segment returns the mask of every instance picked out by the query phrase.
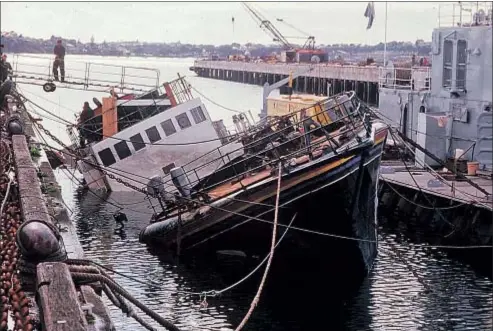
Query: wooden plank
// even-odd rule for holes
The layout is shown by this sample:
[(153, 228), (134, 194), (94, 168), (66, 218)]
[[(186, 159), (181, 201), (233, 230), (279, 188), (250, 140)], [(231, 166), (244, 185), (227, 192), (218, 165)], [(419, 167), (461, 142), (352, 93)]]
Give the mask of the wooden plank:
[(116, 98), (110, 97), (101, 98), (103, 102), (102, 111), (103, 137), (103, 139), (112, 136), (118, 132), (118, 121), (116, 103)]
[(78, 302), (78, 296), (68, 268), (64, 263), (58, 262), (48, 262), (44, 263), (40, 263), (37, 268), (37, 286), (44, 327), (44, 331), (87, 331), (88, 325), (83, 312)]

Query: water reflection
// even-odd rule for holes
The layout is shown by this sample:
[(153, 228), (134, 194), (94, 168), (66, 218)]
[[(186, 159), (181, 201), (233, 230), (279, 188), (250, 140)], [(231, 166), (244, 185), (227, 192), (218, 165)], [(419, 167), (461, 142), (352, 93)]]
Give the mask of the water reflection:
[[(323, 249), (313, 253), (313, 260), (294, 256), (280, 245), (276, 255), (274, 267), (261, 300), (245, 330), (489, 330), (493, 327), (491, 317), (493, 303), (491, 296), (492, 282), (465, 264), (449, 257), (442, 251), (415, 246), (410, 242), (409, 237), (401, 227), (387, 227), (380, 235), (380, 250), (372, 272), (360, 283), (350, 280), (352, 275), (340, 273), (342, 264), (346, 263), (341, 241), (328, 243)], [(117, 208), (88, 193), (78, 192), (72, 197), (67, 197), (75, 211), (73, 216), (79, 236), (87, 257), (116, 270), (138, 278), (142, 284), (115, 273), (114, 278), (133, 295), (163, 316), (173, 321), (184, 330), (233, 330), (245, 314), (258, 285), (261, 272), (241, 285), (217, 298), (207, 298), (208, 308), (201, 308), (202, 299), (197, 295), (190, 296), (183, 293), (225, 288), (239, 279), (255, 266), (263, 257), (233, 268), (210, 260), (192, 259), (176, 262), (174, 258), (155, 249), (151, 250), (138, 242), (138, 233), (148, 222), (153, 212), (152, 207), (141, 195), (130, 193), (111, 194), (110, 198), (129, 209), (124, 210), (129, 220), (125, 225), (124, 235), (114, 234), (116, 224), (112, 216)], [(118, 330), (144, 330), (138, 323), (124, 315), (108, 301), (112, 318)], [(66, 178), (60, 182), (65, 193), (69, 185)], [(326, 261), (317, 265), (315, 259)], [(63, 179), (63, 174), (57, 172), (58, 178)], [(146, 321), (153, 322), (139, 312)]]

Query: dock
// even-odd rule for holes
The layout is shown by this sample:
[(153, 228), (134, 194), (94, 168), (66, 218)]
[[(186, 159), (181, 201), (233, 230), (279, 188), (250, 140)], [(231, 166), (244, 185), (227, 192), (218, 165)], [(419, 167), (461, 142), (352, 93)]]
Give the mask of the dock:
[(330, 96), (345, 91), (354, 90), (361, 99), (370, 104), (378, 105), (378, 93), (379, 71), (378, 67), (372, 66), (349, 66), (322, 64), (284, 63), (277, 64), (229, 61), (196, 60), (190, 69), (200, 77), (218, 79), (262, 86), (266, 83), (273, 84), (288, 77), (290, 73), (306, 71), (313, 66), (313, 70), (293, 80), (293, 90), (298, 92)]
[(273, 84), (288, 77), (291, 73), (306, 72), (293, 80), (293, 90), (300, 93), (304, 93), (328, 96), (347, 91), (355, 91), (358, 97), (366, 103), (375, 106), (379, 105), (379, 88), (384, 87), (397, 87), (411, 89), (429, 89), (430, 68), (426, 67), (400, 68), (384, 68), (373, 65), (360, 66), (356, 65), (342, 65), (327, 63), (261, 63), (233, 61), (196, 60), (190, 70), (194, 72), (200, 77), (216, 79), (263, 86), (266, 83)]
[(2, 304), (0, 308), (2, 315), (0, 330), (93, 331), (110, 331), (114, 330), (108, 309), (103, 302), (100, 293), (101, 286), (96, 282), (88, 282), (81, 284), (73, 281), (73, 267), (68, 261), (84, 259), (84, 253), (77, 236), (75, 227), (63, 202), (60, 187), (57, 182), (53, 171), (43, 150), (39, 148), (33, 135), (33, 124), (28, 121), (26, 116), (20, 116), (22, 120), (23, 132), (19, 134), (11, 134), (2, 129), (1, 158), (3, 163), (2, 192), (6, 206), (2, 211), (2, 217), (6, 221), (0, 223), (2, 242), (2, 268), (13, 272), (10, 280), (7, 274), (2, 275), (2, 293), (8, 293), (8, 296), (2, 296)]
[(380, 170), (379, 201), (381, 210), (386, 210), (395, 215), (397, 220), (405, 222), (411, 218), (421, 220), (421, 224), (426, 224), (435, 232), (450, 235), (444, 237), (444, 243), (453, 244), (462, 243), (484, 245), (491, 245), (493, 226), (491, 222), (491, 217), (493, 210), (492, 190), (493, 182), (490, 174), (479, 174), (475, 176), (464, 176), (478, 187), (466, 181), (458, 178), (450, 172), (439, 171), (433, 172), (429, 170), (417, 168), (410, 162), (405, 165), (402, 161), (383, 160)]
[(492, 180), (477, 176), (465, 176), (478, 185), (490, 194), (487, 196), (476, 188), (464, 181), (460, 181), (450, 178), (451, 174), (445, 175), (449, 180), (440, 180), (428, 171), (420, 169), (409, 172), (404, 167), (398, 168), (383, 166), (381, 168), (381, 178), (384, 182), (404, 187), (418, 191), (421, 190), (426, 193), (439, 197), (460, 203), (467, 204), (471, 204), (483, 209), (493, 210), (492, 199)]

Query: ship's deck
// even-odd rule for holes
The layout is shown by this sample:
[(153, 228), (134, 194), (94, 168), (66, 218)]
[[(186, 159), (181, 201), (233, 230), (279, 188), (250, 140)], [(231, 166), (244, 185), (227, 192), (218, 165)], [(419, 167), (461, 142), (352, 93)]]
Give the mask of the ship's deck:
[[(259, 182), (273, 176), (270, 169), (266, 169), (252, 175), (247, 174), (245, 178), (239, 181), (232, 182), (232, 181), (224, 183), (210, 190), (207, 194), (213, 199), (219, 199), (238, 191), (243, 188)], [(313, 147), (312, 154), (314, 158), (320, 157), (323, 153), (324, 148), (330, 147), (329, 139), (325, 136), (323, 136), (316, 139), (312, 140), (311, 144)], [(307, 154), (293, 158), (293, 164), (295, 161), (296, 165), (304, 164), (310, 160)], [(340, 145), (341, 129), (333, 130), (329, 135), (336, 143)]]

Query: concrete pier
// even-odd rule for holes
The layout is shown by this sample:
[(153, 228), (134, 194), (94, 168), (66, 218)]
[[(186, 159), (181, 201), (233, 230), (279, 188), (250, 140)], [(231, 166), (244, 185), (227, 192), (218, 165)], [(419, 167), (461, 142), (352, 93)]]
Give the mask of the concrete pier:
[[(68, 266), (60, 262), (46, 262), (38, 265), (37, 269), (36, 284), (42, 284), (47, 282), (51, 284), (38, 289), (40, 315), (44, 330), (79, 330), (83, 331), (90, 330), (110, 331), (114, 329), (107, 309), (102, 300), (89, 285), (75, 286), (69, 273)], [(77, 237), (75, 228), (70, 219), (67, 209), (63, 206), (60, 188), (57, 182), (52, 169), (47, 161), (42, 161), (38, 164), (33, 162), (30, 152), (30, 148), (24, 135), (13, 135), (12, 141), (21, 209), (24, 222), (33, 221), (43, 221), (59, 227), (68, 259), (84, 259), (83, 251)], [(92, 308), (92, 314), (88, 316), (84, 308), (89, 304)], [(46, 159), (43, 154), (40, 159)], [(61, 320), (65, 321), (60, 324)]]
[(17, 104), (17, 111), (13, 110), (12, 104), (16, 100), (9, 99), (7, 106), (0, 109), (2, 116), (22, 119), (13, 126), (0, 126), (2, 138), (0, 145), (0, 194), (2, 201), (0, 228), (0, 262), (3, 270), (0, 280), (0, 289), (2, 293), (0, 330), (93, 331), (113, 331), (114, 327), (107, 308), (98, 294), (101, 288), (100, 284), (94, 281), (81, 284), (73, 281), (71, 268), (73, 267), (67, 259), (84, 259), (84, 254), (77, 237), (76, 230), (62, 199), (61, 189), (45, 154), (36, 141), (33, 126), (22, 103)]
[(371, 105), (378, 105), (379, 75), (379, 68), (375, 66), (361, 66), (326, 64), (291, 64), (283, 63), (275, 64), (246, 62), (222, 61), (196, 60), (190, 69), (201, 77), (231, 81), (262, 86), (267, 82), (273, 84), (289, 76), (290, 72), (294, 73), (298, 72), (307, 71), (310, 67), (314, 67), (312, 71), (300, 76), (293, 81), (293, 89), (297, 92), (329, 96), (346, 91), (354, 90), (360, 99)]

